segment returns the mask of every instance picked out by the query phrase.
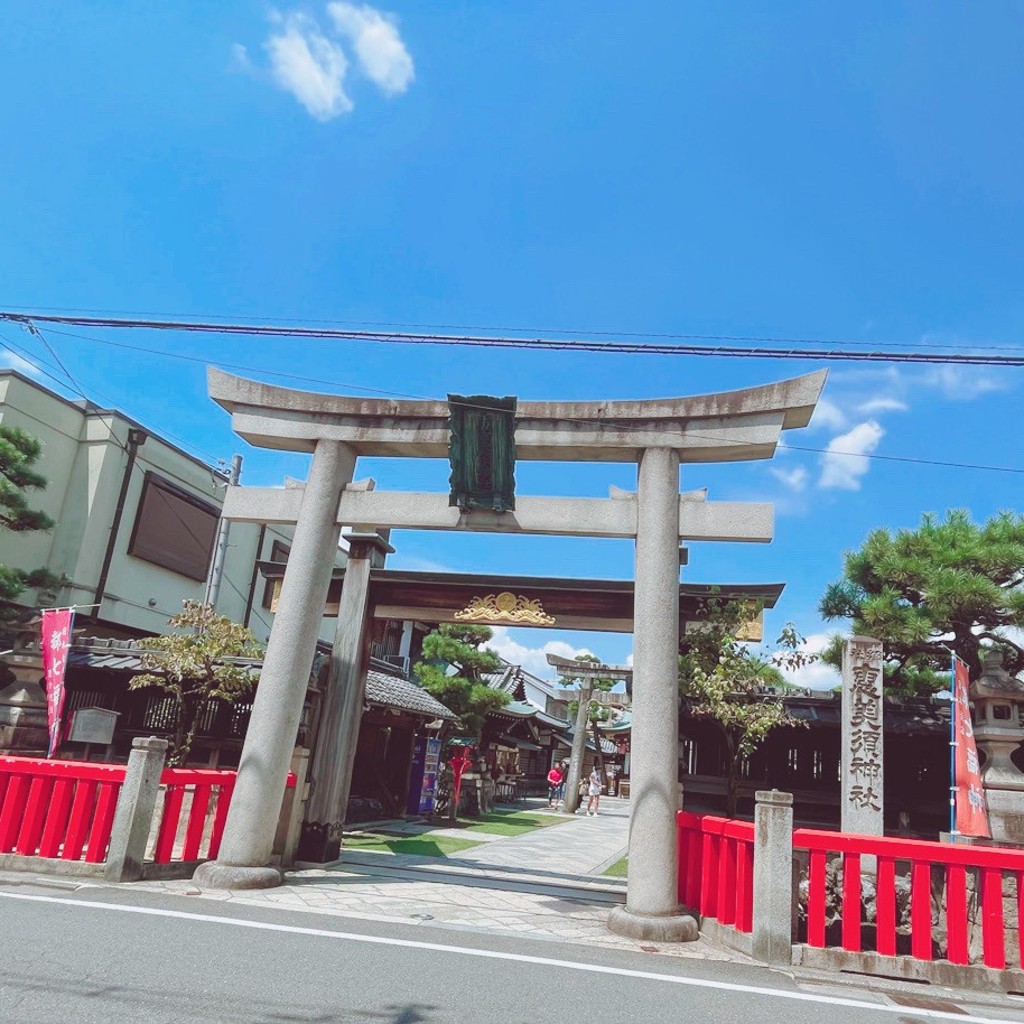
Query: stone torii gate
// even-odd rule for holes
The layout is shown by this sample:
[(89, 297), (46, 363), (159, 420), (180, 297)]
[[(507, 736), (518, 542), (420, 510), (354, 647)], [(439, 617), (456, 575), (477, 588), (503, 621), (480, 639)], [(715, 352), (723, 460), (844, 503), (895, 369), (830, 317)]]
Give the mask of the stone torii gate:
[(624, 666), (615, 666), (591, 662), (579, 662), (548, 653), (546, 657), (547, 663), (558, 670), (561, 678), (574, 678), (581, 681), (575, 727), (568, 774), (565, 780), (565, 795), (564, 808), (567, 813), (575, 813), (580, 803), (579, 787), (581, 779), (591, 692), (595, 681), (622, 681), (632, 684), (633, 668)]
[[(313, 453), (306, 485), (293, 489), (231, 487), (222, 512), (227, 519), (294, 524), (294, 534), (218, 859), (199, 866), (196, 881), (216, 887), (251, 888), (280, 885), (282, 874), (268, 863), (342, 523), (363, 534), (388, 529), (426, 529), (630, 538), (635, 540), (633, 723), (631, 765), (630, 873), (626, 906), (613, 911), (608, 926), (623, 934), (665, 941), (697, 938), (696, 922), (678, 911), (676, 839), (680, 540), (769, 542), (774, 530), (771, 504), (714, 502), (679, 494), (679, 463), (746, 461), (773, 457), (782, 430), (807, 426), (824, 384), (826, 370), (762, 387), (685, 398), (638, 401), (519, 403), (515, 413), (515, 457), (520, 460), (634, 462), (638, 465), (637, 493), (614, 492), (609, 499), (516, 497), (514, 511), (451, 507), (448, 494), (383, 492), (352, 481), (359, 456), (448, 458), (452, 407), (446, 402), (356, 398), (307, 393), (238, 378), (210, 368), (209, 394), (232, 415), (232, 429), (254, 446)], [(350, 633), (331, 671), (352, 676), (358, 645)], [(365, 609), (357, 608), (363, 586), (352, 588), (339, 613), (339, 635), (349, 610), (361, 626)]]

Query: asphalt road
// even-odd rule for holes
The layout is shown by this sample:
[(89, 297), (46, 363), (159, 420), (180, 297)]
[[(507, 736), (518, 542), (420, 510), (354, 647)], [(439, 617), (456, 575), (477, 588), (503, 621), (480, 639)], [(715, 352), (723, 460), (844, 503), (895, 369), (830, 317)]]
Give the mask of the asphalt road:
[(117, 886), (60, 890), (31, 883), (0, 885), (0, 1021), (33, 1024), (129, 1022), (133, 1024), (332, 1024), (336, 1022), (556, 1024), (612, 1022), (792, 1022), (796, 1024), (907, 1024), (920, 1021), (1024, 1021), (1024, 1009), (1006, 997), (940, 1000), (926, 988), (901, 986), (893, 998), (848, 984), (812, 982), (765, 969), (431, 927), (427, 925), (400, 925), (224, 904), (186, 896), (166, 896)]

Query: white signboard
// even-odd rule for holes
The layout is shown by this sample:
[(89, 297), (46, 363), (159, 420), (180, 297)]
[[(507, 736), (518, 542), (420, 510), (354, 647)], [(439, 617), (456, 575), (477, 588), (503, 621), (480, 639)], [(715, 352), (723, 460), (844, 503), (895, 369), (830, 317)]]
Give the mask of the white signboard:
[(120, 713), (101, 708), (84, 708), (74, 711), (68, 740), (72, 742), (90, 743), (107, 745), (112, 742), (117, 720)]

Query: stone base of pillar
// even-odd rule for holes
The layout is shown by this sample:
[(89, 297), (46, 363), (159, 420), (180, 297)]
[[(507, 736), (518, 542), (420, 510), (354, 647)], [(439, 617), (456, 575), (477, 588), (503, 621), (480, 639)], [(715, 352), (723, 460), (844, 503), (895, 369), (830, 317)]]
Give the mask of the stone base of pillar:
[(242, 890), (271, 888), (283, 884), (283, 875), (278, 869), (268, 866), (244, 866), (224, 864), (214, 861), (202, 863), (193, 874), (193, 881), (202, 888)]
[(694, 917), (681, 913), (666, 915), (645, 915), (632, 913), (625, 906), (617, 906), (611, 910), (608, 920), (608, 927), (610, 931), (628, 938), (662, 942), (681, 942), (696, 941), (699, 937), (698, 925)]
[(303, 822), (296, 858), (300, 861), (316, 863), (328, 863), (338, 860), (341, 854), (342, 826), (329, 823)]

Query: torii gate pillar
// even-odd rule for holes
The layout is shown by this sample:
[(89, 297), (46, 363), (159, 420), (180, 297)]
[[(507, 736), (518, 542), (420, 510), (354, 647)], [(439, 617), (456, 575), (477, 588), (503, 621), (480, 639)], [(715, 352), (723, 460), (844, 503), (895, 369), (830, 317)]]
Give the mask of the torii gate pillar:
[(629, 845), (629, 881), (626, 906), (612, 909), (608, 928), (625, 936), (660, 941), (691, 941), (699, 938), (696, 920), (679, 912), (677, 839), (679, 596), (679, 533), (677, 525), (679, 494), (679, 453), (673, 448), (650, 448), (641, 454), (638, 475), (638, 517), (635, 555), (633, 721), (631, 755), (631, 807)]
[(316, 444), (284, 577), (273, 629), (268, 643), (218, 858), (200, 865), (194, 876), (198, 884), (236, 889), (261, 888), (282, 884), (282, 873), (269, 864), (288, 770), (312, 665), (321, 615), (309, 612), (325, 605), (341, 529), (336, 520), (339, 492), (352, 478), (357, 456), (347, 444), (322, 439)]

